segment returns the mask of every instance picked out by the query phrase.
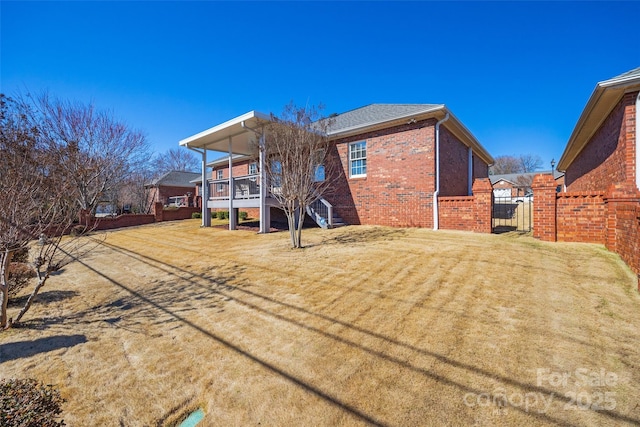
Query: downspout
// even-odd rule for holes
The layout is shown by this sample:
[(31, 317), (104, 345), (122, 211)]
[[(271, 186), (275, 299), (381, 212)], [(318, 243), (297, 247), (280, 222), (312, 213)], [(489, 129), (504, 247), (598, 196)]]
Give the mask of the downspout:
[(450, 114), (447, 112), (444, 118), (438, 121), (435, 126), (435, 156), (436, 154), (435, 163), (436, 169), (435, 173), (436, 177), (436, 187), (435, 191), (433, 195), (433, 210), (434, 218), (433, 222), (434, 224), (434, 230), (439, 230), (438, 213), (438, 199), (440, 187), (440, 174), (439, 155), (440, 133), (440, 125), (449, 119)]
[(203, 148), (202, 151), (188, 146), (186, 144), (186, 148), (195, 152), (201, 154), (201, 177), (202, 181), (201, 186), (201, 227), (209, 227), (211, 218), (208, 212), (207, 204), (208, 202), (208, 184), (206, 178), (206, 165), (207, 159), (206, 152), (206, 148)]

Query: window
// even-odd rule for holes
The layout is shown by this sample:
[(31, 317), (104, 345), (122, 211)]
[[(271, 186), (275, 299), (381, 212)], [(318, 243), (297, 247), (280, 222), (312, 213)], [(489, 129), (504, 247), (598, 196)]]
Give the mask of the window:
[(362, 141), (358, 142), (352, 143), (349, 146), (349, 168), (351, 177), (359, 177), (366, 176), (367, 165), (366, 162), (366, 141)]
[(325, 181), (325, 166), (322, 164), (320, 164), (315, 167), (314, 180), (314, 182), (321, 182)]
[(281, 177), (282, 175), (282, 165), (280, 161), (276, 160), (275, 160), (273, 161), (272, 162), (271, 168), (272, 176), (272, 187), (276, 188), (281, 187), (282, 183)]
[[(216, 189), (217, 193), (223, 193), (225, 189), (225, 188), (224, 184), (220, 183), (218, 185), (217, 183)], [(216, 171), (216, 178), (220, 180), (221, 179), (223, 179), (223, 169), (222, 171), (221, 169)]]
[(257, 163), (253, 162), (254, 163), (249, 163), (248, 170), (248, 174), (250, 175), (254, 175), (258, 173), (257, 170)]

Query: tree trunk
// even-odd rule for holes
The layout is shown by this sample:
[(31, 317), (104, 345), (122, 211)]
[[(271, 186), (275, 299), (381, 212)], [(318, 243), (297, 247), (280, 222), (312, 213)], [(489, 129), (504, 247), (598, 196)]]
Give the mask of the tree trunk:
[(8, 295), (9, 267), (13, 254), (14, 253), (6, 248), (0, 256), (0, 292), (2, 295), (2, 299), (0, 313), (0, 329), (4, 329), (7, 328), (7, 321)]
[(38, 281), (37, 283), (22, 309), (20, 311), (13, 323), (18, 323), (21, 319), (24, 314), (28, 311), (31, 306), (33, 301), (37, 295), (39, 291), (44, 285), (50, 274), (47, 271), (43, 276), (38, 271)]
[(305, 210), (301, 205), (299, 208), (300, 215), (299, 213), (299, 219), (297, 233), (297, 240), (298, 248), (302, 248), (301, 235), (302, 237), (302, 229), (303, 227), (306, 214)]

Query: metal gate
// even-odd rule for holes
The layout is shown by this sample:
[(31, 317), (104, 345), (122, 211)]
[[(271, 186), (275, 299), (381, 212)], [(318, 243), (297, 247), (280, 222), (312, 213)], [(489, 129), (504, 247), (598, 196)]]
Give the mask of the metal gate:
[(527, 188), (514, 188), (513, 194), (517, 196), (500, 197), (496, 197), (494, 192), (494, 199), (492, 217), (492, 229), (493, 233), (502, 233), (515, 231), (524, 233), (532, 231), (533, 193)]

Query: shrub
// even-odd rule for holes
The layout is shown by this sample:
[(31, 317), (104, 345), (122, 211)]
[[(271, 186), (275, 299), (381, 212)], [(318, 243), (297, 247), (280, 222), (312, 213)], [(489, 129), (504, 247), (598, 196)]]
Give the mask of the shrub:
[(201, 218), (201, 213), (199, 212), (193, 212), (191, 216), (192, 219), (197, 219)]
[(85, 233), (87, 229), (87, 227), (83, 225), (76, 225), (71, 228), (70, 233), (71, 236), (76, 237), (81, 235)]
[(248, 217), (248, 213), (245, 211), (241, 211), (240, 210), (239, 215), (240, 220), (246, 220)]
[(8, 281), (8, 298), (11, 299), (15, 298), (21, 290), (28, 286), (31, 279), (36, 276), (36, 272), (29, 264), (22, 262), (10, 262), (8, 270), (9, 274)]
[(227, 212), (223, 211), (218, 211), (216, 212), (217, 218), (217, 219), (221, 219), (219, 220), (225, 219), (225, 213)]
[(26, 247), (18, 250), (13, 254), (12, 261), (9, 265), (8, 272), (8, 298), (11, 299), (15, 298), (21, 290), (25, 288), (29, 283), (30, 279), (36, 276), (36, 272), (28, 263), (28, 255), (29, 249)]
[(229, 212), (227, 211), (222, 212), (224, 213), (224, 219), (229, 219)]
[(60, 406), (65, 400), (61, 398), (59, 391), (53, 385), (45, 385), (32, 378), (25, 379), (0, 379), (0, 425), (10, 427), (54, 427), (65, 426), (64, 420), (56, 421), (62, 411)]

